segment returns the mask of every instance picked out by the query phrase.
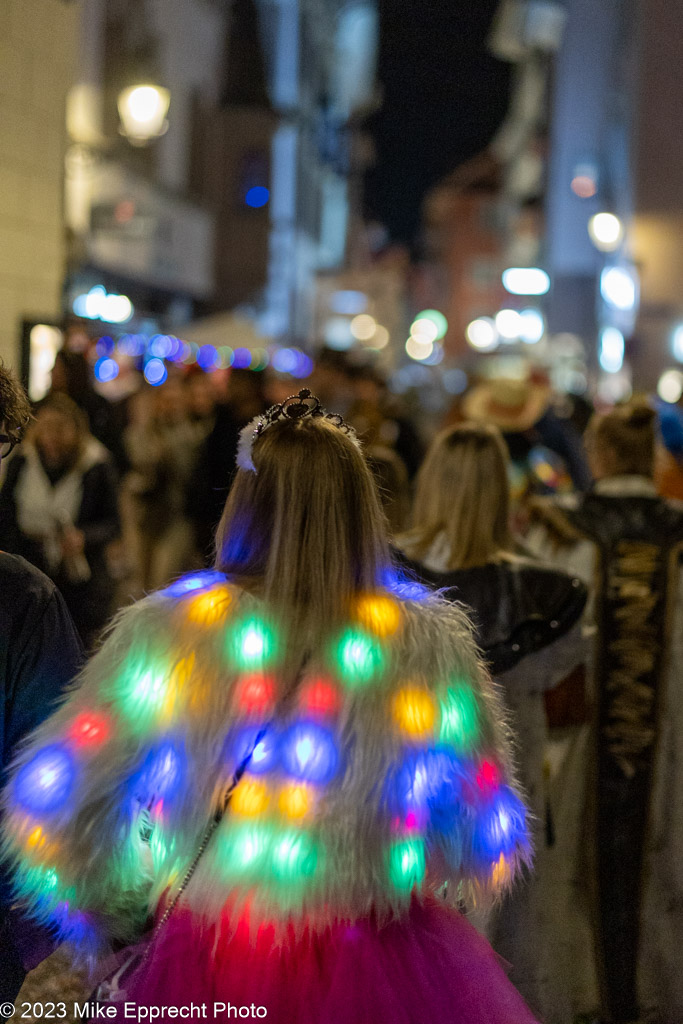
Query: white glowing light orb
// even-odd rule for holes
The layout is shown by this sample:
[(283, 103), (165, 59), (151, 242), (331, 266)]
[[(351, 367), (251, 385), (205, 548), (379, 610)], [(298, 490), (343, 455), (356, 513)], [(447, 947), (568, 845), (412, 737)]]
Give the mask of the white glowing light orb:
[(659, 379), (657, 387), (657, 393), (662, 400), (668, 403), (674, 404), (678, 402), (683, 394), (683, 373), (678, 370), (672, 369), (664, 372)]
[(385, 348), (389, 342), (390, 338), (389, 331), (382, 325), (378, 324), (375, 331), (368, 344), (369, 347), (375, 350), (381, 350)]
[(509, 293), (517, 295), (545, 295), (550, 289), (550, 278), (546, 271), (536, 267), (527, 267), (525, 268), (507, 268), (502, 275), (502, 284)]
[(498, 333), (504, 341), (513, 341), (520, 337), (523, 325), (520, 314), (516, 310), (510, 309), (503, 309), (496, 314), (495, 321), (495, 326)]
[(602, 368), (607, 372), (612, 373), (616, 373), (620, 371), (623, 365), (625, 344), (623, 334), (616, 327), (605, 327), (600, 334), (600, 340), (599, 361)]
[(638, 283), (634, 271), (625, 267), (608, 267), (601, 272), (600, 287), (601, 294), (606, 303), (617, 310), (627, 311), (635, 309), (638, 301)]
[(364, 313), (356, 316), (351, 320), (350, 326), (350, 330), (353, 337), (360, 341), (369, 341), (373, 336), (376, 330), (377, 324), (374, 318), (368, 314)]
[(545, 330), (545, 321), (542, 314), (539, 310), (532, 308), (521, 310), (520, 317), (522, 324), (520, 335), (522, 341), (528, 344), (536, 344), (542, 340)]
[(498, 346), (499, 340), (498, 333), (494, 322), (491, 318), (485, 317), (475, 319), (466, 327), (466, 337), (469, 344), (474, 348), (481, 351), (489, 351), (494, 349)]
[(672, 336), (672, 352), (677, 361), (683, 362), (683, 324), (679, 324), (674, 330)]
[(609, 252), (617, 249), (622, 241), (624, 233), (624, 228), (620, 219), (612, 213), (602, 212), (593, 216), (588, 223), (588, 231), (593, 244), (601, 251)]
[(418, 361), (423, 361), (429, 359), (434, 350), (434, 342), (421, 342), (412, 336), (406, 341), (405, 348), (406, 352), (411, 359)]
[(411, 326), (410, 333), (418, 342), (425, 344), (436, 341), (439, 333), (437, 325), (430, 319), (422, 317), (415, 320)]
[(168, 125), (165, 119), (170, 103), (170, 94), (168, 90), (153, 84), (142, 84), (127, 88), (120, 93), (117, 104), (123, 132), (131, 142), (139, 144), (144, 143), (160, 136), (167, 130)]

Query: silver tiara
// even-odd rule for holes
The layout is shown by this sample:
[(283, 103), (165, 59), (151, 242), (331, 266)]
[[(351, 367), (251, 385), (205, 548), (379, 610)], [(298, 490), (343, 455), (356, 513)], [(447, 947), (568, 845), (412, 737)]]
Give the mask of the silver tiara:
[(257, 439), (273, 424), (282, 420), (295, 420), (308, 417), (327, 420), (343, 432), (360, 448), (360, 443), (353, 427), (344, 421), (341, 415), (327, 412), (323, 409), (319, 399), (307, 389), (301, 389), (298, 394), (287, 398), (283, 403), (272, 406), (264, 413), (256, 417), (240, 431), (236, 460), (239, 468), (250, 471), (257, 472), (252, 457), (253, 446)]

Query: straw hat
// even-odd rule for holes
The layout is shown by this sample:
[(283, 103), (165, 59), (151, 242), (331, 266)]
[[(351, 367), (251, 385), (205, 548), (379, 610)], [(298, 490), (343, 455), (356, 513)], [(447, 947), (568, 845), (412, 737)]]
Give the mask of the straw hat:
[(520, 433), (530, 429), (541, 419), (550, 404), (551, 398), (551, 389), (544, 383), (538, 383), (528, 379), (524, 380), (504, 378), (494, 378), (473, 388), (463, 399), (462, 410), (465, 418), (495, 425), (504, 433)]

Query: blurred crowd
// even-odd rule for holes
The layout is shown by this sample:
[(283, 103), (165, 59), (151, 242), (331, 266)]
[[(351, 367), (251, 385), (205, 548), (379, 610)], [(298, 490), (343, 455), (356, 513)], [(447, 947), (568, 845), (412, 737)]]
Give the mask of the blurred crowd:
[[(501, 430), (506, 444), (513, 524), (518, 534), (526, 532), (531, 496), (588, 491), (592, 478), (582, 437), (593, 410), (584, 397), (554, 395), (544, 375), (531, 373), (525, 380), (497, 378), (480, 381), (454, 400), (441, 420), (419, 421), (403, 397), (392, 394), (383, 375), (373, 367), (352, 365), (341, 353), (324, 351), (307, 380), (299, 381), (287, 374), (234, 369), (226, 375), (207, 373), (197, 367), (173, 367), (162, 386), (154, 387), (141, 380), (138, 390), (112, 401), (95, 382), (91, 362), (84, 353), (63, 349), (56, 356), (49, 393), (37, 405), (26, 443), (4, 464), (0, 498), (0, 548), (25, 556), (59, 585), (87, 648), (91, 646), (116, 608), (167, 583), (181, 573), (213, 562), (213, 537), (233, 477), (239, 430), (251, 419), (305, 386), (319, 396), (324, 407), (343, 415), (360, 436), (379, 487), (391, 532), (395, 537), (408, 527), (415, 480), (429, 442), (438, 429), (466, 421), (493, 425)], [(658, 414), (656, 474), (658, 492), (667, 497), (683, 497), (683, 415), (680, 409), (662, 404)]]

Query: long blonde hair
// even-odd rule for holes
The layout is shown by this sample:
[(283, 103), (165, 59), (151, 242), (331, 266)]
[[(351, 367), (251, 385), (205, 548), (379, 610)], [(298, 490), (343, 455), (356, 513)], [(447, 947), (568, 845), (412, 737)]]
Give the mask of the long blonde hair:
[(513, 547), (509, 526), (509, 483), (507, 471), (508, 454), (501, 432), (493, 425), (466, 423), (449, 428), (437, 436), (430, 448), (418, 475), (412, 517), (413, 528), (398, 541), (411, 557), (420, 560), (426, 556), (437, 537), (443, 535), (448, 553), (447, 569), (468, 568), (485, 564)]
[(360, 449), (337, 427), (324, 420), (306, 417), (272, 424), (255, 442), (252, 454), (256, 472), (238, 469), (216, 534), (216, 566), (245, 588), (256, 592), (288, 618), (292, 627), (312, 635), (347, 616), (349, 600), (358, 592), (373, 590), (379, 583), (390, 562), (384, 517), (374, 481)]

